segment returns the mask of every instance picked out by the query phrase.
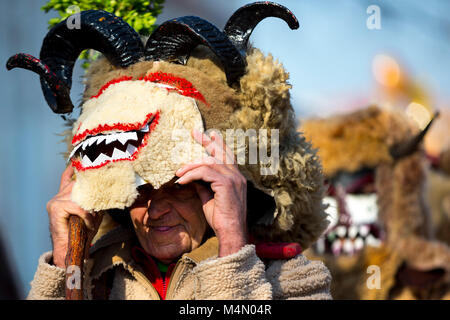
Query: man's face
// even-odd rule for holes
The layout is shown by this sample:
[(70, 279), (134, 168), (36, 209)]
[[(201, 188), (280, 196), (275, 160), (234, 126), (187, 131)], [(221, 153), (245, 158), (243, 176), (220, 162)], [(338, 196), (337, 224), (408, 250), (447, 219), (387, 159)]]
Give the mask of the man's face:
[(146, 252), (164, 263), (170, 263), (176, 259), (184, 253), (191, 251), (199, 246), (206, 231), (207, 223), (203, 213), (201, 202), (196, 191), (195, 184), (182, 185), (174, 185), (156, 190), (144, 187), (140, 190), (140, 194), (138, 198), (132, 206), (130, 212), (132, 221), (138, 238), (141, 245)]

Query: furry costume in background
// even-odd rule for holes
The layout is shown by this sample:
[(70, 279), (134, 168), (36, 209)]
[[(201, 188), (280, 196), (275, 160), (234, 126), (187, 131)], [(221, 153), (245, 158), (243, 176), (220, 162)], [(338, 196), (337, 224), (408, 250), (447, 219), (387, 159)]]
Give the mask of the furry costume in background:
[[(331, 178), (339, 172), (354, 172), (363, 168), (375, 168), (375, 184), (378, 201), (378, 220), (382, 225), (387, 237), (380, 247), (365, 246), (361, 251), (351, 256), (325, 254), (319, 257), (312, 250), (308, 250), (308, 256), (323, 259), (333, 275), (332, 292), (334, 299), (438, 299), (449, 295), (450, 249), (445, 244), (433, 240), (433, 232), (424, 192), (426, 175), (424, 155), (421, 149), (396, 161), (389, 152), (392, 146), (402, 145), (419, 131), (401, 111), (383, 110), (376, 107), (370, 107), (359, 111), (326, 119), (312, 119), (305, 122), (300, 129), (318, 150), (327, 177)], [(372, 265), (379, 266), (381, 271), (381, 289), (369, 289), (366, 282), (369, 277), (367, 268)]]
[(450, 149), (441, 152), (437, 165), (429, 170), (428, 175), (429, 186), (427, 189), (427, 198), (429, 202), (432, 215), (432, 220), (436, 234), (436, 238), (450, 245)]

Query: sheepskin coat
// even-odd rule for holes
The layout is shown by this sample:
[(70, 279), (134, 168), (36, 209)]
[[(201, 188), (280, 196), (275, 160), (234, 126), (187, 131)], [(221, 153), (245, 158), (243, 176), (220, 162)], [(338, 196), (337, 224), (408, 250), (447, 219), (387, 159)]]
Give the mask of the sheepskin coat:
[[(218, 242), (216, 236), (207, 240), (198, 248), (180, 258), (171, 276), (167, 291), (166, 299), (198, 300), (215, 299), (332, 299), (329, 290), (331, 279), (329, 271), (322, 262), (308, 260), (301, 254), (289, 260), (262, 260), (255, 254), (255, 245), (247, 245), (236, 253), (225, 257), (218, 258)], [(145, 276), (143, 269), (131, 256), (131, 247), (136, 240), (133, 231), (120, 226), (100, 238), (90, 250), (90, 256), (85, 265), (84, 293), (87, 299), (136, 300), (157, 300), (161, 298)], [(27, 299), (65, 299), (65, 270), (52, 265), (52, 252), (47, 252), (40, 257), (37, 270)], [(105, 288), (105, 277), (112, 274), (112, 280), (109, 288)]]

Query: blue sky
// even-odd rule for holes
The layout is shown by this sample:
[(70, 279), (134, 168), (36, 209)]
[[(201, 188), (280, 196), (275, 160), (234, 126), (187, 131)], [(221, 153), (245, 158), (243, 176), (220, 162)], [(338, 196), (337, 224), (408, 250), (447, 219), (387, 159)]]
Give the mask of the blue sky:
[[(286, 0), (277, 2), (290, 8), (300, 21), (300, 29), (291, 31), (284, 22), (276, 18), (266, 19), (257, 26), (251, 38), (254, 45), (267, 53), (271, 53), (282, 62), (289, 71), (291, 76), (293, 104), (299, 115), (324, 115), (340, 109), (346, 101), (346, 96), (361, 97), (361, 103), (369, 101), (374, 85), (371, 66), (374, 56), (380, 53), (389, 54), (396, 58), (413, 77), (422, 83), (431, 91), (439, 107), (449, 103), (450, 74), (450, 21), (446, 16), (450, 11), (450, 2), (441, 0), (424, 1), (404, 0), (389, 1), (365, 0), (309, 0), (301, 1)], [(173, 12), (179, 15), (198, 14), (222, 27), (234, 10), (249, 2), (240, 0), (224, 1), (193, 1), (175, 1), (185, 3), (185, 8), (175, 7), (169, 2), (161, 20), (164, 21)], [(365, 24), (369, 16), (366, 11), (371, 4), (379, 6), (381, 14), (381, 30), (369, 30)]]

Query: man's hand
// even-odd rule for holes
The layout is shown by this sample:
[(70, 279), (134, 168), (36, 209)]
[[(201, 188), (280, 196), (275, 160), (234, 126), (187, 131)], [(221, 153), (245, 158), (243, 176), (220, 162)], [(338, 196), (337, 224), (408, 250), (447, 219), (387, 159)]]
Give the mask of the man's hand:
[(70, 215), (76, 215), (83, 219), (84, 222), (88, 229), (88, 243), (93, 239), (102, 219), (95, 219), (93, 215), (84, 210), (75, 203), (71, 201), (71, 194), (73, 186), (75, 182), (72, 178), (74, 171), (71, 165), (65, 169), (62, 175), (59, 192), (48, 202), (46, 207), (48, 212), (53, 251), (53, 264), (61, 268), (65, 268), (65, 257), (67, 252), (68, 242), (68, 223)]
[(198, 183), (195, 183), (196, 188), (203, 205), (203, 210), (207, 221), (214, 231), (219, 241), (219, 258), (239, 251), (247, 242), (246, 210), (247, 206), (246, 201), (247, 186), (245, 177), (240, 172), (236, 164), (233, 152), (228, 148), (219, 134), (213, 132), (208, 136), (195, 130), (192, 133), (195, 140), (203, 146), (209, 155), (208, 157), (195, 161), (184, 166), (175, 173), (179, 178), (175, 183), (184, 184), (188, 184), (195, 181), (202, 180), (211, 184), (211, 190)]

